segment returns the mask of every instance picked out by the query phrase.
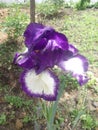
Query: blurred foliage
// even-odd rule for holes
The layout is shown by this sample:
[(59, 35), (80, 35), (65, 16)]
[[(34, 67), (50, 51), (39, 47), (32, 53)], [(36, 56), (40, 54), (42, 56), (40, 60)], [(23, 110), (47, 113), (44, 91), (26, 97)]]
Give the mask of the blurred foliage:
[(77, 5), (75, 6), (77, 10), (82, 10), (86, 9), (90, 2), (90, 0), (81, 0), (75, 4)]
[(79, 123), (81, 123), (81, 128), (82, 126), (83, 130), (95, 130), (96, 124), (97, 126), (97, 121), (95, 120), (93, 116), (84, 109), (81, 108), (81, 110), (79, 109), (73, 109), (70, 114), (72, 121), (73, 129), (76, 128)]
[(5, 100), (9, 103), (11, 104), (9, 105), (12, 105), (16, 107), (16, 108), (20, 108), (24, 106), (25, 107), (27, 107), (32, 106), (33, 102), (33, 100), (30, 100), (26, 101), (22, 98), (17, 96), (11, 96), (7, 95), (6, 97), (5, 95)]
[(37, 4), (37, 8), (36, 9), (37, 13), (41, 15), (42, 16), (46, 17), (50, 17), (56, 15), (63, 6), (64, 8), (64, 0), (44, 0), (46, 1), (41, 2), (43, 3)]
[(97, 2), (92, 6), (97, 9), (98, 9), (98, 2)]
[(20, 36), (22, 35), (25, 28), (29, 20), (28, 17), (28, 15), (21, 10), (19, 9), (21, 8), (16, 7), (11, 9), (10, 8), (9, 14), (6, 18), (4, 22), (2, 24), (3, 28), (3, 32), (4, 31), (8, 34), (8, 38), (10, 39), (14, 39), (15, 40)]
[(3, 112), (0, 116), (0, 125), (2, 125), (6, 123), (6, 116)]
[(18, 50), (16, 49), (20, 49), (19, 48), (18, 44), (13, 41), (9, 41), (11, 42), (7, 42), (0, 45), (0, 66), (7, 67), (9, 69), (13, 61), (14, 53)]
[(6, 3), (2, 2), (0, 2), (0, 9), (3, 8), (4, 8), (8, 7)]

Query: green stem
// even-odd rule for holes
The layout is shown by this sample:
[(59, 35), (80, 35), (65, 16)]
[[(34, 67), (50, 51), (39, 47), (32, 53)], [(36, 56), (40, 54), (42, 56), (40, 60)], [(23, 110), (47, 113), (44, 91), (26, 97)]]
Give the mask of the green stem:
[[(55, 129), (53, 124), (54, 124), (54, 118), (55, 118), (56, 110), (57, 110), (58, 103), (61, 96), (65, 87), (65, 86), (62, 86), (61, 84), (57, 99), (51, 106), (52, 107), (52, 111), (50, 113), (48, 113), (49, 114), (49, 119), (48, 119), (48, 122), (47, 122), (48, 124), (47, 124), (48, 130), (54, 130)], [(63, 83), (62, 84), (64, 85)], [(64, 81), (63, 81), (64, 82)]]

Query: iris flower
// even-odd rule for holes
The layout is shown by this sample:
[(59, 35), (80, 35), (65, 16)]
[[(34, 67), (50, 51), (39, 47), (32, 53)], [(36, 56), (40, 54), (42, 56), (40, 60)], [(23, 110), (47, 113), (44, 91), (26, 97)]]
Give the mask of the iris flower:
[(59, 81), (58, 77), (54, 74), (53, 69), (53, 68), (55, 65), (62, 69), (65, 73), (69, 73), (74, 77), (76, 78), (80, 85), (84, 85), (88, 80), (88, 78), (85, 73), (88, 69), (88, 61), (83, 55), (79, 54), (79, 52), (77, 48), (76, 48), (71, 44), (69, 44), (67, 37), (63, 34), (58, 32), (54, 29), (52, 27), (48, 27), (38, 23), (30, 23), (27, 27), (24, 33), (25, 41), (26, 51), (22, 53), (16, 53), (15, 57), (14, 58), (14, 63), (23, 68), (23, 71), (20, 77), (20, 81), (22, 86), (22, 88), (28, 95), (42, 98), (49, 101), (53, 101), (57, 99), (57, 97), (59, 89)]

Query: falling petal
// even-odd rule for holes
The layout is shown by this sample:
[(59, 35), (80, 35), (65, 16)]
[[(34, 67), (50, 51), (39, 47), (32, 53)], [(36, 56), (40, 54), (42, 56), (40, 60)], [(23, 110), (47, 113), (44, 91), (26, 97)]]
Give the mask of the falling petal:
[(22, 85), (23, 90), (28, 94), (28, 95), (42, 98), (46, 100), (51, 101), (56, 100), (58, 92), (59, 81), (57, 77), (52, 72), (48, 70), (46, 70), (41, 73), (37, 75), (34, 69), (30, 69), (32, 70), (26, 70), (22, 73), (20, 81)]
[(88, 80), (86, 76), (84, 74), (88, 69), (88, 63), (87, 59), (83, 56), (79, 54), (71, 58), (68, 58), (70, 59), (63, 61), (65, 60), (60, 61), (60, 63), (58, 63), (58, 66), (62, 69), (67, 72), (71, 72), (73, 77), (74, 77), (78, 80), (79, 84), (83, 84), (86, 83), (87, 79)]

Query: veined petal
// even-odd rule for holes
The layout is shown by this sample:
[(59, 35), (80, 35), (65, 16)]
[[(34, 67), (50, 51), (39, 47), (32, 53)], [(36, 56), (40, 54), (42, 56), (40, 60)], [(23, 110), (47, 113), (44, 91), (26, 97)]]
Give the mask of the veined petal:
[(22, 73), (20, 81), (22, 85), (23, 90), (28, 94), (28, 95), (42, 98), (46, 100), (51, 101), (56, 100), (58, 92), (59, 81), (57, 77), (52, 72), (48, 70), (46, 70), (41, 73), (37, 75), (34, 69), (30, 69), (32, 70), (27, 70), (26, 72), (26, 70)]
[(88, 69), (88, 63), (87, 59), (83, 56), (79, 54), (71, 58), (69, 58), (69, 59), (64, 61), (60, 61), (60, 63), (58, 65), (60, 68), (67, 72), (71, 72), (73, 77), (75, 77), (78, 81), (80, 85), (81, 85), (87, 82), (88, 80), (88, 79), (84, 74)]

